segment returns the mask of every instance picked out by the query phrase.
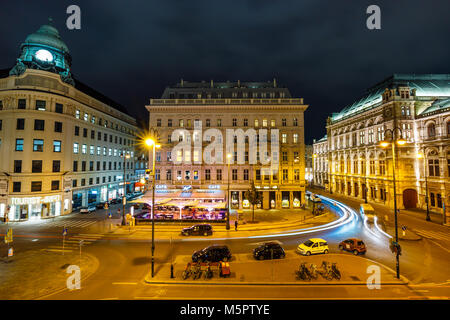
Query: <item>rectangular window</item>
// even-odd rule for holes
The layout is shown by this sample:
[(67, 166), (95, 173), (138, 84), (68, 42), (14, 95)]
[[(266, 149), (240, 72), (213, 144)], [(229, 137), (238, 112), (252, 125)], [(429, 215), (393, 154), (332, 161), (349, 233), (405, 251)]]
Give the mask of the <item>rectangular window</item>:
[(262, 170), (259, 169), (255, 170), (255, 180), (259, 180), (257, 181), (261, 180), (261, 171)]
[(87, 146), (88, 145), (84, 144), (82, 146), (82, 154), (86, 154), (87, 152)]
[(21, 182), (13, 182), (13, 192), (21, 192)]
[(283, 169), (283, 180), (286, 181), (288, 180), (288, 169)]
[(159, 182), (160, 178), (160, 169), (155, 169), (155, 180), (158, 180)]
[(237, 171), (239, 170), (235, 169), (232, 169), (232, 180), (235, 181), (238, 179), (238, 173)]
[(46, 109), (46, 101), (40, 100), (36, 100), (36, 110), (45, 111)]
[(76, 172), (78, 171), (78, 161), (73, 161), (73, 171)]
[(295, 181), (299, 181), (300, 179), (300, 173), (299, 169), (294, 169), (294, 179)]
[(428, 160), (429, 166), (429, 176), (440, 176), (439, 160), (437, 159), (433, 159), (435, 160)]
[(276, 125), (276, 121), (275, 120), (271, 120), (271, 127), (275, 127)]
[(169, 170), (166, 170), (166, 180), (167, 180), (171, 181), (172, 179), (171, 172), (172, 174), (171, 169), (167, 169)]
[(34, 130), (43, 131), (44, 131), (45, 124), (45, 120), (40, 120), (36, 119), (34, 125)]
[(81, 170), (82, 172), (86, 171), (86, 161), (82, 161), (82, 166)]
[(86, 129), (88, 128), (83, 128), (83, 137), (87, 137), (88, 130)]
[(89, 171), (94, 171), (94, 161), (90, 161), (89, 164)]
[(298, 126), (298, 120), (299, 119), (295, 118), (293, 120), (293, 126)]
[(14, 173), (21, 173), (22, 171), (22, 160), (14, 160)]
[(55, 121), (54, 130), (54, 132), (58, 132), (61, 133), (62, 131), (62, 126), (63, 126), (62, 122), (59, 122)]
[(41, 173), (42, 171), (42, 160), (32, 160), (32, 173)]
[(33, 152), (43, 152), (44, 142), (44, 140), (40, 139), (34, 139), (33, 142)]
[(18, 109), (26, 109), (26, 99), (18, 99)]
[(78, 154), (79, 150), (79, 145), (78, 143), (74, 143), (73, 146), (73, 150), (74, 154)]
[(74, 129), (74, 134), (75, 136), (79, 136), (79, 129), (81, 129), (77, 126), (75, 126)]
[(25, 119), (17, 119), (17, 124), (16, 129), (19, 130), (24, 130), (25, 124)]
[(298, 143), (298, 135), (299, 134), (295, 133), (293, 135), (293, 143)]
[(95, 155), (95, 146), (92, 146), (91, 144), (90, 149), (90, 155)]
[(222, 179), (222, 169), (217, 169), (216, 174), (216, 180), (221, 181)]
[(76, 110), (75, 113), (75, 117), (78, 119), (80, 119), (80, 110)]
[(232, 120), (232, 126), (235, 127), (237, 126), (237, 120), (238, 119), (234, 118)]
[(210, 179), (211, 181), (211, 173), (210, 169), (205, 169), (205, 180), (209, 181)]
[(56, 103), (55, 106), (55, 112), (58, 113), (63, 113), (63, 105), (59, 103)]
[(217, 119), (217, 127), (221, 127), (222, 122), (221, 119)]
[(286, 119), (282, 119), (282, 125), (284, 128), (287, 124), (287, 123)]
[(284, 133), (282, 135), (282, 143), (287, 143), (287, 135), (288, 134)]
[(250, 180), (249, 179), (249, 171), (248, 169), (244, 169), (243, 174), (243, 179), (246, 181)]
[(53, 142), (53, 152), (61, 152), (61, 141), (55, 140)]
[(263, 127), (267, 127), (268, 122), (267, 119), (263, 119)]
[(157, 127), (161, 127), (161, 119), (157, 119), (156, 127), (157, 125)]
[(51, 183), (51, 190), (59, 190), (59, 180), (53, 180)]

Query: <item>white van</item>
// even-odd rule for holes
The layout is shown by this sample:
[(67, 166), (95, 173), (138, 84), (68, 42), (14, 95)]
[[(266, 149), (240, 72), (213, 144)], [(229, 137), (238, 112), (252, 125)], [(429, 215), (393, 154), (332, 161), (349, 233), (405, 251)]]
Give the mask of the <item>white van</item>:
[(374, 208), (369, 204), (365, 204), (365, 203), (360, 205), (360, 212), (362, 216), (367, 216), (367, 217), (369, 221), (373, 220), (373, 219), (376, 215)]

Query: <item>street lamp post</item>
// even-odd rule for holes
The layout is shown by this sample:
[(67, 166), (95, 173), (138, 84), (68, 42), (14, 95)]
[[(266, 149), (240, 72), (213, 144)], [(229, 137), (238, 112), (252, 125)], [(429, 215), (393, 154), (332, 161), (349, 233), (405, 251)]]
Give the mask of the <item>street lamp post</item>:
[(125, 150), (122, 155), (124, 160), (123, 165), (124, 172), (123, 175), (123, 195), (122, 202), (123, 206), (122, 215), (122, 222), (121, 224), (123, 227), (126, 223), (125, 222), (125, 212), (126, 186), (126, 173), (125, 169), (126, 159), (130, 158), (130, 155), (126, 154), (125, 155)]
[(228, 168), (228, 178), (227, 199), (227, 208), (226, 225), (226, 230), (230, 230), (230, 163), (232, 155), (229, 153), (227, 154)]
[(425, 188), (425, 193), (426, 211), (426, 221), (431, 221), (429, 208), (428, 193), (427, 173), (426, 168), (426, 163), (425, 150), (423, 150), (423, 153), (419, 153), (417, 154), (417, 158), (423, 158), (424, 164), (424, 170)]
[(152, 237), (151, 258), (151, 276), (154, 277), (154, 253), (155, 249), (154, 232), (154, 218), (155, 196), (155, 164), (156, 148), (160, 148), (160, 145), (156, 144), (156, 142), (152, 139), (149, 138), (145, 140), (146, 145), (150, 147), (152, 146), (153, 147), (152, 168), (152, 204), (151, 208), (152, 224)]
[[(385, 132), (391, 132), (390, 137), (390, 142), (384, 141), (380, 142), (382, 147), (388, 147), (390, 143), (392, 148), (393, 170), (393, 182), (394, 204), (394, 214), (395, 236), (395, 241), (398, 246), (398, 227), (397, 210), (396, 187), (395, 173), (396, 169), (396, 156), (395, 158), (396, 152), (396, 143), (403, 146), (406, 142), (402, 137), (402, 131), (400, 127), (396, 127), (392, 129), (386, 129)], [(399, 249), (397, 246), (396, 255), (396, 274), (397, 278), (400, 278), (399, 255), (400, 255)], [(397, 129), (400, 133), (400, 138), (395, 139), (395, 133)]]

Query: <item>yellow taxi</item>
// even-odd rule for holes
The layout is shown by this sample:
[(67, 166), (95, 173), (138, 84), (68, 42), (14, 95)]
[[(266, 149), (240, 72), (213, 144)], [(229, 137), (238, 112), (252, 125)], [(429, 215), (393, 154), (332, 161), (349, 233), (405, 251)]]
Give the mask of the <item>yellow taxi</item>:
[(321, 253), (327, 254), (329, 252), (329, 248), (326, 240), (319, 238), (311, 238), (303, 243), (299, 244), (296, 250), (298, 252), (297, 253), (308, 256), (312, 254), (316, 254)]

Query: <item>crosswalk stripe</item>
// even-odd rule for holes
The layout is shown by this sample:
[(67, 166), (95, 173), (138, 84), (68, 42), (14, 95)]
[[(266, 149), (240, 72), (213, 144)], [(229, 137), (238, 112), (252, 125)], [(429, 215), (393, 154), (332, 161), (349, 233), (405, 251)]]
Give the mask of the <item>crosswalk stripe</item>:
[(53, 249), (42, 249), (43, 251), (54, 252), (71, 252), (74, 250), (69, 250), (63, 249), (65, 250)]
[(444, 240), (450, 240), (450, 234), (448, 234), (441, 232), (430, 231), (422, 230), (415, 230), (416, 233), (425, 237), (427, 237)]
[(92, 237), (96, 238), (94, 237), (100, 238), (104, 236), (103, 234), (83, 234), (81, 233), (77, 235), (82, 236)]

